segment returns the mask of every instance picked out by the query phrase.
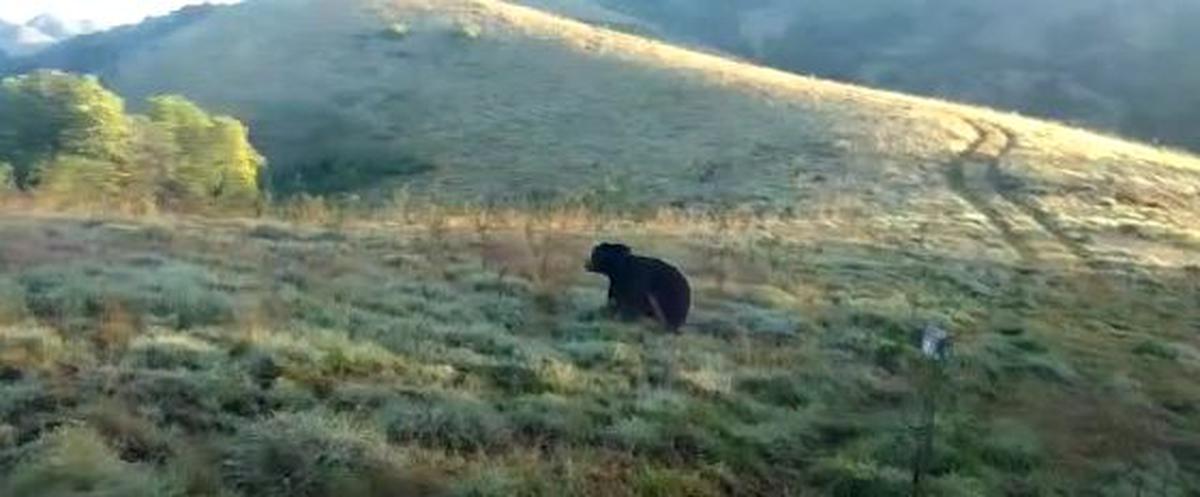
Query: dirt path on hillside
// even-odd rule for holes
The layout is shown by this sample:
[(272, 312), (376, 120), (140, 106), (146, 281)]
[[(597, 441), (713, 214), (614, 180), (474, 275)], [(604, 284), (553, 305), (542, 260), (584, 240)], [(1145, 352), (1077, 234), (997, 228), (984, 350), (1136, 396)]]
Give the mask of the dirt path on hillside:
[(950, 189), (985, 217), (990, 225), (1000, 233), (1004, 242), (1026, 263), (1034, 264), (1045, 260), (1048, 254), (1060, 253), (1085, 265), (1095, 266), (1096, 258), (1084, 244), (1070, 235), (1050, 213), (1042, 209), (1023, 188), (1019, 178), (1004, 171), (1003, 161), (1018, 145), (1017, 137), (1012, 131), (988, 122), (963, 118), (975, 131), (977, 136), (970, 146), (947, 165), (945, 175)]

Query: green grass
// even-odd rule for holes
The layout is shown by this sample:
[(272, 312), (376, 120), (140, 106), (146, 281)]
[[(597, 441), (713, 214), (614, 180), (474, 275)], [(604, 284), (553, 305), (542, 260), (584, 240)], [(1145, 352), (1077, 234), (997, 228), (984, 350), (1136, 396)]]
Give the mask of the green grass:
[[(180, 221), (174, 224), (11, 217), (0, 220), (0, 238), (21, 242), (0, 247), (4, 301), (0, 332), (0, 485), (14, 495), (67, 495), (83, 487), (98, 495), (389, 495), (393, 487), (433, 495), (907, 495), (921, 391), (916, 332), (932, 322), (955, 332), (955, 349), (939, 394), (940, 414), (928, 486), (932, 496), (991, 495), (1003, 488), (1030, 494), (1079, 494), (1154, 486), (1176, 496), (1197, 486), (1200, 389), (1188, 379), (1200, 366), (1184, 321), (1157, 312), (1112, 313), (1109, 307), (1083, 305), (1080, 292), (1098, 292), (1090, 275), (1042, 268), (1030, 279), (1028, 269), (849, 245), (839, 247), (750, 242), (727, 251), (728, 275), (711, 271), (712, 252), (663, 228), (608, 228), (599, 238), (618, 237), (677, 261), (692, 275), (697, 294), (694, 319), (681, 336), (664, 335), (645, 323), (616, 323), (603, 316), (603, 282), (578, 268), (592, 234), (563, 232), (548, 246), (501, 221), (489, 228), (491, 242), (481, 245), (474, 228), (429, 229), (419, 217), (405, 227), (380, 229), (364, 223), (332, 232), (298, 225)], [(1127, 267), (1155, 283), (1104, 288), (1107, 303), (1152, 310), (1190, 287), (1170, 272)], [(530, 271), (526, 254), (540, 250), (562, 253)], [(755, 268), (782, 257), (803, 263), (776, 264), (768, 279)], [(93, 248), (81, 256), (75, 241)]]

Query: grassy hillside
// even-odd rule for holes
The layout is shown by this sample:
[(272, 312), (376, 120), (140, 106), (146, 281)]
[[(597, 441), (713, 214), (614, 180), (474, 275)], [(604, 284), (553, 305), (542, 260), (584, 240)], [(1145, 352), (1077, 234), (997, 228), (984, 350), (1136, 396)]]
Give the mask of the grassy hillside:
[[(709, 47), (791, 71), (888, 88), (892, 90), (964, 100), (1069, 121), (1145, 139), (1200, 149), (1193, 129), (1200, 111), (1200, 102), (1187, 89), (1200, 84), (1200, 69), (1195, 62), (1196, 35), (1193, 26), (1200, 21), (1200, 8), (1188, 0), (1118, 0), (1107, 2), (1065, 0), (1050, 4), (1033, 0), (961, 2), (954, 0), (813, 0), (809, 1), (771, 0), (732, 2), (721, 0), (589, 0), (596, 8), (605, 7), (657, 26), (664, 35)], [(537, 3), (573, 16), (580, 10), (574, 1), (543, 0)]]
[[(276, 206), (279, 222), (45, 214), (27, 209), (19, 195), (0, 202), (0, 495), (205, 496), (587, 495), (907, 495), (923, 407), (932, 395), (938, 409), (928, 495), (1193, 495), (1200, 487), (1200, 285), (1200, 159), (1020, 116), (804, 78), (688, 50), (493, 0), (395, 1), (261, 0), (212, 11), (157, 33), (153, 45), (129, 44), (96, 68), (129, 99), (170, 90), (250, 121), (256, 143), (272, 161), (278, 191), (303, 188), (378, 196), (375, 210), (312, 199)], [(604, 282), (581, 271), (591, 243), (617, 239), (679, 264), (697, 288), (695, 317), (682, 336), (663, 335), (644, 323), (617, 324), (603, 315)], [(954, 333), (954, 355), (941, 372), (928, 369), (913, 339), (930, 324)]]
[[(454, 212), (410, 206), (378, 218), (324, 226), (206, 222), (178, 219), (132, 221), (12, 215), (0, 220), (0, 289), (5, 295), (0, 315), (0, 487), (9, 495), (63, 495), (70, 488), (92, 488), (95, 495), (834, 495), (906, 495), (924, 392), (936, 392), (939, 417), (930, 483), (931, 495), (1132, 495), (1147, 487), (1162, 495), (1190, 495), (1200, 488), (1200, 388), (1192, 379), (1200, 370), (1196, 269), (1125, 266), (1109, 274), (1061, 267), (1029, 268), (977, 257), (956, 257), (820, 238), (787, 238), (738, 216), (718, 221), (661, 217), (630, 226), (624, 220), (563, 210), (526, 214), (485, 211)], [(602, 315), (603, 283), (580, 268), (590, 242), (616, 238), (680, 264), (694, 280), (697, 309), (683, 336), (665, 335), (644, 324), (616, 324)], [(933, 388), (913, 344), (914, 332), (931, 323), (955, 332), (954, 356)]]
[[(904, 238), (921, 226), (952, 239), (968, 254), (993, 248), (1015, 259), (1022, 243), (1044, 240), (1056, 251), (1099, 257), (1144, 257), (1150, 252), (1118, 253), (1148, 240), (1173, 240), (1154, 252), (1156, 263), (1186, 265), (1196, 241), (1198, 163), (1193, 157), (1125, 143), (1056, 125), (978, 109), (825, 82), (729, 61), (499, 2), (343, 2), (263, 0), (219, 9), (158, 37), (152, 46), (126, 51), (101, 69), (108, 83), (130, 98), (166, 91), (181, 93), (250, 121), (256, 143), (271, 161), (276, 189), (370, 192), (401, 184), (451, 200), (494, 202), (571, 197), (649, 206), (742, 207), (808, 224), (852, 225), (873, 236)], [(279, 21), (261, 26), (263, 17)]]

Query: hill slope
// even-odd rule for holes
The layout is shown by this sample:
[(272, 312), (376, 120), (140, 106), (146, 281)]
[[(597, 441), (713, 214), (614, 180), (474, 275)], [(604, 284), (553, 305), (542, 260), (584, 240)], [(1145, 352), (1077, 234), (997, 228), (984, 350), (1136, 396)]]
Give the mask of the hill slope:
[[(1197, 40), (1193, 26), (1200, 22), (1200, 8), (1189, 0), (1119, 0), (1098, 3), (1086, 0), (1064, 0), (1051, 5), (1033, 0), (964, 3), (951, 0), (905, 1), (850, 0), (797, 2), (789, 0), (730, 2), (722, 0), (588, 0), (597, 8), (606, 7), (660, 26), (661, 32), (699, 45), (713, 47), (781, 69), (908, 92), (957, 99), (1081, 123), (1100, 129), (1118, 130), (1125, 135), (1200, 149), (1194, 129), (1200, 110), (1200, 102), (1188, 89), (1200, 84), (1200, 71), (1193, 53)], [(580, 10), (577, 2), (540, 1), (537, 6), (548, 5), (569, 16)]]
[[(889, 235), (887, 243), (903, 243), (918, 226), (958, 248), (1016, 260), (1036, 244), (1068, 259), (1135, 257), (1173, 265), (1195, 260), (1200, 161), (1192, 157), (1119, 141), (1056, 125), (980, 109), (810, 79), (706, 55), (496, 1), (356, 2), (262, 0), (203, 13), (155, 32), (152, 42), (132, 43), (86, 62), (131, 100), (159, 92), (179, 92), (251, 122), (257, 144), (271, 160), (276, 187), (351, 190), (404, 183), (456, 199), (510, 199), (532, 195), (600, 195), (635, 204), (690, 206), (743, 205), (768, 213), (856, 226), (868, 233)], [(78, 62), (63, 57), (42, 59), (43, 64), (70, 67)], [(109, 38), (99, 34), (76, 41), (101, 48)]]

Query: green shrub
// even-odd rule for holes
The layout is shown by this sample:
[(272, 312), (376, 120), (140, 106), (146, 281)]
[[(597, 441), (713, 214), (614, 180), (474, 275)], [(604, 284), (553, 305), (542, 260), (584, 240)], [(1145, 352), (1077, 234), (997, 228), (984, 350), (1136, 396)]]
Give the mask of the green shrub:
[(192, 370), (209, 369), (216, 366), (225, 354), (209, 343), (184, 334), (159, 334), (134, 340), (126, 356), (127, 364), (132, 367), (152, 369), (185, 369)]
[(177, 425), (190, 430), (205, 430), (222, 429), (233, 423), (230, 416), (241, 416), (261, 413), (262, 407), (255, 404), (255, 389), (234, 370), (217, 370), (197, 372), (182, 370), (136, 370), (123, 375), (121, 394), (124, 400), (133, 405), (137, 405), (155, 422), (162, 425)]
[(398, 443), (416, 443), (426, 447), (439, 448), (455, 451), (475, 451), (495, 449), (505, 446), (512, 439), (512, 431), (508, 420), (488, 403), (472, 398), (445, 394), (416, 399), (397, 401), (385, 408), (379, 417), (390, 441)]
[(712, 481), (707, 481), (694, 472), (683, 470), (649, 467), (644, 467), (635, 474), (634, 489), (637, 495), (644, 497), (701, 497), (723, 495)]
[(114, 451), (106, 445), (102, 437), (90, 428), (69, 425), (45, 437), (32, 457), (14, 470), (6, 485), (2, 483), (3, 495), (50, 497), (158, 497), (174, 493), (170, 482), (154, 473), (149, 467), (123, 462)]
[(609, 445), (644, 456), (675, 461), (723, 460), (730, 448), (726, 444), (725, 437), (730, 419), (722, 417), (723, 413), (707, 405), (698, 403), (674, 393), (654, 390), (642, 394), (626, 409), (630, 413), (619, 417), (601, 433), (601, 440)]
[(988, 486), (986, 482), (976, 478), (955, 473), (934, 477), (929, 481), (928, 488), (929, 495), (939, 497), (983, 497), (994, 495), (993, 491)]
[(16, 182), (15, 169), (7, 162), (0, 161), (0, 200), (7, 194), (16, 190)]
[(0, 326), (17, 323), (25, 319), (28, 312), (25, 305), (25, 297), (23, 288), (15, 281), (10, 278), (4, 276), (0, 276)]
[(492, 468), (487, 470), (474, 473), (459, 481), (455, 486), (451, 495), (455, 497), (495, 497), (526, 496), (530, 495), (522, 492), (522, 482), (502, 468)]
[(1172, 361), (1178, 359), (1180, 355), (1179, 351), (1172, 347), (1157, 340), (1146, 339), (1140, 342), (1132, 349), (1133, 353), (1139, 355)]
[(873, 460), (840, 456), (821, 460), (817, 463), (813, 472), (814, 482), (826, 489), (826, 495), (834, 497), (857, 497), (861, 496), (884, 497), (900, 497), (910, 495), (911, 488), (909, 475), (900, 468), (884, 466)]
[(581, 367), (601, 369), (623, 374), (631, 377), (637, 374), (642, 366), (642, 359), (641, 352), (636, 348), (623, 342), (598, 340), (568, 342), (560, 347)]
[(1006, 419), (995, 421), (980, 442), (980, 452), (984, 461), (994, 467), (1012, 473), (1028, 473), (1037, 468), (1043, 461), (1043, 455), (1040, 441), (1036, 433), (1028, 427), (1015, 420)]
[(730, 429), (730, 437), (741, 447), (752, 452), (747, 456), (740, 457), (739, 463), (747, 467), (778, 473), (784, 472), (789, 468), (799, 469), (808, 465), (815, 452), (822, 449), (808, 413), (787, 409), (776, 412), (768, 418), (758, 422), (734, 424)]
[(143, 275), (148, 278), (141, 281), (139, 286), (142, 291), (154, 292), (155, 296), (151, 297), (142, 294), (141, 299), (148, 301), (151, 310), (155, 315), (173, 317), (175, 328), (182, 329), (227, 323), (233, 319), (233, 306), (228, 296), (212, 289), (212, 278), (204, 269), (189, 265), (176, 264), (164, 266), (152, 275)]
[(412, 31), (412, 27), (406, 23), (398, 22), (390, 25), (385, 29), (384, 29), (382, 34), (386, 39), (402, 40), (408, 37)]
[(468, 40), (475, 40), (480, 38), (484, 32), (483, 26), (472, 20), (461, 20), (456, 23), (454, 33), (457, 37)]
[(1023, 336), (1011, 337), (1000, 335), (993, 335), (984, 339), (978, 351), (970, 352), (968, 358), (971, 363), (981, 368), (993, 380), (1011, 379), (1030, 377), (1053, 382), (1070, 384), (1078, 379), (1078, 373), (1061, 358), (1039, 343), (1028, 339)]
[(213, 289), (215, 282), (209, 273), (202, 268), (182, 263), (173, 263), (152, 267), (105, 267), (88, 264), (75, 264), (58, 267), (40, 267), (24, 272), (20, 279), (25, 288), (28, 307), (38, 317), (53, 320), (70, 330), (94, 329), (106, 311), (117, 305), (136, 313), (151, 315), (179, 329), (227, 323), (233, 319), (233, 306), (228, 296)]
[(627, 417), (617, 421), (605, 429), (602, 434), (603, 439), (611, 445), (621, 449), (647, 453), (660, 452), (668, 446), (662, 427), (657, 423), (641, 417)]
[(19, 421), (18, 427), (37, 425), (34, 420), (45, 415), (57, 415), (59, 410), (63, 407), (56, 396), (50, 391), (51, 387), (43, 382), (34, 380), (11, 383), (0, 383), (0, 420), (10, 421), (15, 423)]
[(259, 497), (322, 497), (416, 495), (420, 483), (410, 478), (401, 461), (388, 447), (381, 434), (357, 424), (344, 417), (306, 413), (302, 414), (280, 414), (272, 418), (246, 425), (230, 440), (222, 467), (222, 476), (227, 485), (245, 495)]
[(520, 397), (507, 404), (504, 410), (510, 421), (514, 434), (526, 440), (537, 443), (568, 443), (585, 441), (591, 434), (593, 427), (592, 420), (582, 399), (569, 399), (553, 394), (540, 394)]
[(811, 400), (810, 387), (799, 380), (795, 374), (758, 374), (741, 376), (736, 381), (735, 389), (765, 403), (785, 407), (801, 407), (807, 405)]

